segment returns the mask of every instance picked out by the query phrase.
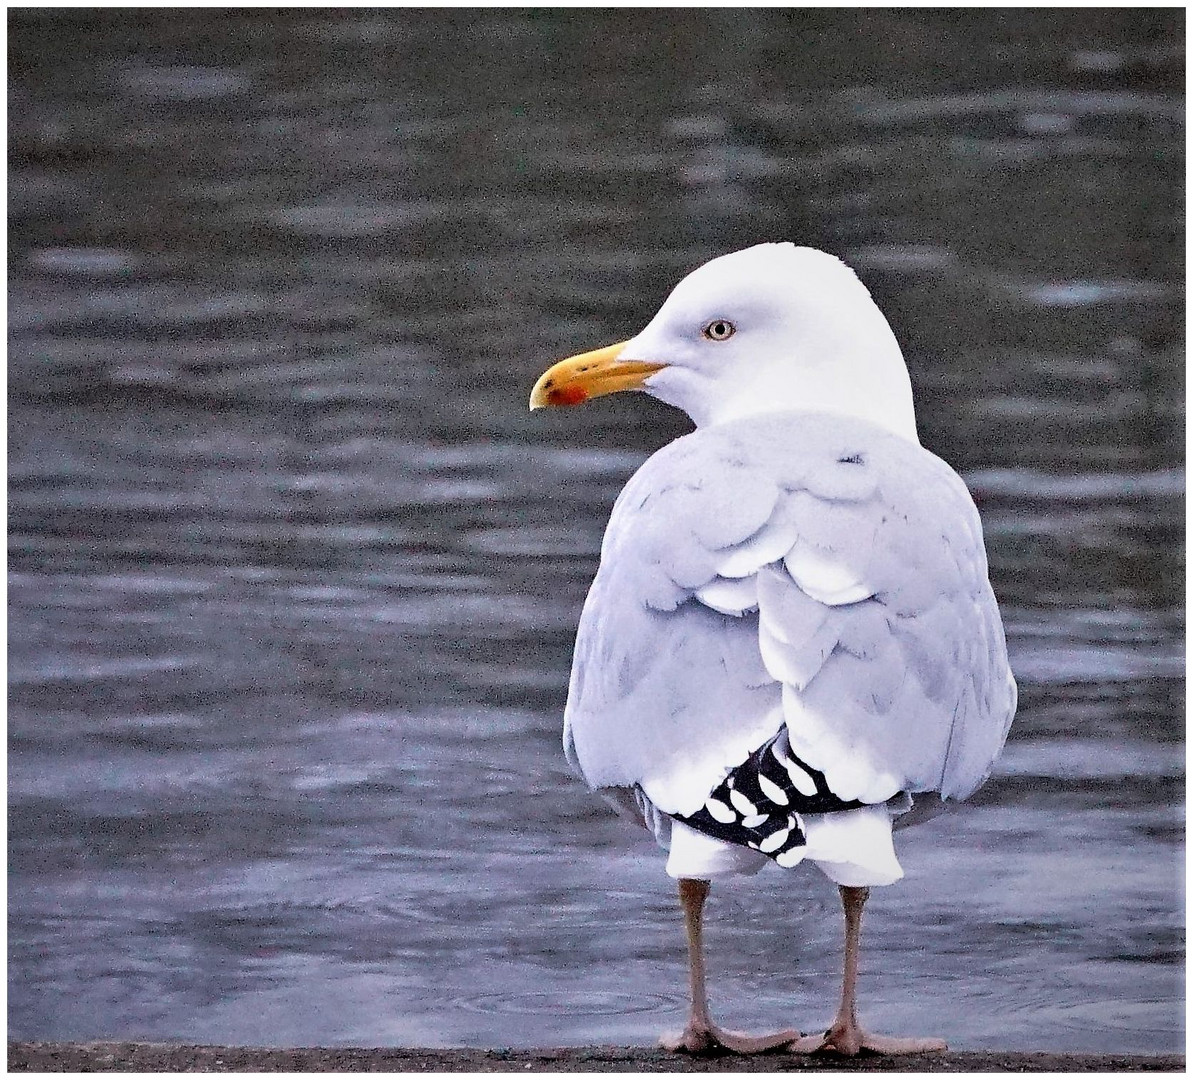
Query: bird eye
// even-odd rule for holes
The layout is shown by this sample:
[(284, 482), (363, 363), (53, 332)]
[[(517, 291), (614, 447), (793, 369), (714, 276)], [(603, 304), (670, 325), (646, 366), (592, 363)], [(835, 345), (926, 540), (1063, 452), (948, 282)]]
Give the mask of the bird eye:
[(714, 341), (723, 341), (734, 335), (736, 328), (732, 323), (723, 319), (718, 319), (708, 324), (703, 331), (703, 336)]

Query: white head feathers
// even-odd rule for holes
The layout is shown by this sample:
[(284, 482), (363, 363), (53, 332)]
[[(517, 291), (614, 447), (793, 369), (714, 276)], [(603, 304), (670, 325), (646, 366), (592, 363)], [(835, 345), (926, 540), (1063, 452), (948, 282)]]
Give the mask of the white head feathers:
[(682, 279), (645, 329), (625, 345), (619, 359), (666, 364), (641, 385), (646, 392), (685, 411), (698, 426), (787, 409), (831, 412), (866, 419), (915, 442), (917, 438), (910, 380), (897, 342), (885, 318), (855, 273), (836, 257), (815, 249), (772, 242), (713, 259)]

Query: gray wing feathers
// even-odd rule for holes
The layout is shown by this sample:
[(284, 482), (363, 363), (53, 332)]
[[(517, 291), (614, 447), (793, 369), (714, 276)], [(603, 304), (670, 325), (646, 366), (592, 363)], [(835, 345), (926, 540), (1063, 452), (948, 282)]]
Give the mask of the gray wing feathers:
[(566, 719), (568, 752), (594, 786), (639, 784), (663, 812), (690, 812), (729, 771), (786, 722), (794, 751), (822, 772), (839, 797), (878, 803), (903, 790), (930, 790), (961, 799), (982, 783), (1006, 737), (1015, 697), (998, 610), (989, 586), (978, 515), (962, 482), (945, 464), (922, 448), (864, 423), (814, 414), (782, 414), (699, 430), (656, 453), (629, 482), (613, 511), (598, 573), (581, 619)]

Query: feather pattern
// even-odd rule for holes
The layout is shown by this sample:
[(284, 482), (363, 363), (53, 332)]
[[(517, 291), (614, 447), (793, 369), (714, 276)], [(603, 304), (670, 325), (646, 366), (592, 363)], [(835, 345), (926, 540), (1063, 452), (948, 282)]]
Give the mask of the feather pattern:
[[(629, 482), (615, 505), (603, 546), (601, 566), (580, 619), (565, 725), (567, 753), (593, 787), (637, 787), (662, 813), (678, 816), (710, 813), (705, 803), (741, 764), (780, 734), (816, 793), (815, 775), (839, 804), (879, 804), (902, 792), (936, 791), (946, 798), (964, 798), (983, 782), (1007, 735), (1016, 695), (974, 505), (962, 481), (945, 463), (915, 443), (863, 420), (823, 413), (778, 412), (703, 427), (653, 454)], [(781, 786), (795, 814), (799, 789), (792, 774)], [(716, 812), (741, 817), (729, 791)], [(775, 854), (792, 850), (787, 838), (770, 842)], [(754, 785), (771, 805), (780, 805), (768, 788)]]

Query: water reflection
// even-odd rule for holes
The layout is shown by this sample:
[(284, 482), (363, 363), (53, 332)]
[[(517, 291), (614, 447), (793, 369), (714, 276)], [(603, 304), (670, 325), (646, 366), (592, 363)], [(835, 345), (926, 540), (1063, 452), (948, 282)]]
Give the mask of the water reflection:
[[(904, 834), (905, 882), (873, 902), (864, 1001), (877, 1027), (915, 1032), (928, 1012), (961, 1048), (1073, 1049), (1147, 1052), (1181, 1046), (1183, 631), (1183, 22), (1168, 10), (965, 11), (220, 12), (18, 11), (9, 21), (10, 1031), (15, 1038), (144, 1038), (260, 1044), (518, 1044), (647, 1042), (681, 1015), (685, 974), (678, 914), (653, 847), (612, 818), (565, 769), (558, 732), (575, 622), (615, 493), (646, 454), (687, 428), (679, 414), (630, 395), (559, 417), (525, 412), (529, 384), (550, 359), (636, 332), (680, 274), (717, 253), (781, 235), (836, 251), (855, 263), (901, 336), (916, 385), (924, 441), (965, 473), (982, 508), (1023, 702), (1001, 771), (966, 811)], [(823, 1024), (838, 973), (836, 897), (824, 880), (776, 874), (714, 893), (710, 942), (715, 997), (730, 1024)]]

